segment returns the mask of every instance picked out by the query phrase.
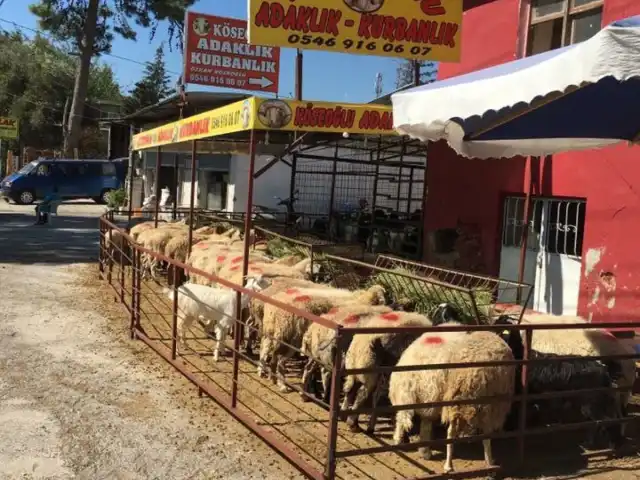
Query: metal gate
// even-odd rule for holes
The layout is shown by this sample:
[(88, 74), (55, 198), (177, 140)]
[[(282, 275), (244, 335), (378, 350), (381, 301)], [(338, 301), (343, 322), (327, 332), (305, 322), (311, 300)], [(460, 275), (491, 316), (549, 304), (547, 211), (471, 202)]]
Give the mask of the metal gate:
[[(528, 307), (540, 312), (558, 315), (576, 315), (579, 293), (586, 206), (586, 200), (554, 197), (549, 198), (535, 197), (531, 202), (528, 240), (523, 282), (534, 285), (534, 291)], [(503, 217), (502, 242), (500, 260), (500, 277), (517, 281), (519, 271), (520, 253), (524, 223), (523, 219), (525, 203), (525, 197), (511, 196), (504, 200)], [(503, 302), (512, 302), (516, 299), (504, 298)]]

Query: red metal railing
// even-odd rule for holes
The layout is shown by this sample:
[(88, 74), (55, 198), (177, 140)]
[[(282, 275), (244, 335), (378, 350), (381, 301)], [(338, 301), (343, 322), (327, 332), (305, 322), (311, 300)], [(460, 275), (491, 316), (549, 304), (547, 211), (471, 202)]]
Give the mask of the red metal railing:
[[(343, 359), (352, 340), (358, 334), (411, 333), (416, 336), (430, 329), (422, 327), (357, 328), (337, 325), (330, 321), (168, 258), (137, 245), (129, 235), (115, 224), (111, 213), (100, 219), (100, 274), (113, 289), (116, 297), (128, 311), (131, 336), (144, 342), (196, 386), (199, 394), (206, 394), (309, 478), (319, 479), (350, 478), (380, 478), (384, 471), (384, 478), (465, 478), (495, 472), (498, 468), (477, 468), (456, 473), (425, 475), (414, 459), (405, 457), (405, 453), (422, 447), (475, 442), (488, 438), (496, 439), (515, 438), (518, 443), (518, 460), (525, 460), (526, 439), (531, 436), (633, 421), (636, 417), (599, 420), (540, 428), (527, 428), (526, 417), (528, 402), (535, 399), (577, 396), (601, 390), (629, 391), (631, 386), (615, 388), (564, 391), (533, 395), (528, 393), (527, 365), (537, 362), (561, 361), (578, 357), (566, 356), (543, 360), (529, 358), (534, 331), (565, 329), (596, 329), (597, 325), (571, 324), (521, 324), (508, 327), (523, 332), (525, 349), (523, 360), (496, 362), (469, 362), (457, 364), (377, 367), (373, 369), (346, 370), (343, 366)], [(331, 393), (327, 404), (304, 391), (288, 377), (284, 383), (314, 403), (303, 403), (301, 397), (279, 394), (249, 370), (259, 364), (240, 350), (243, 330), (249, 328), (239, 311), (234, 323), (232, 358), (217, 365), (209, 360), (205, 350), (211, 347), (207, 336), (191, 337), (188, 354), (178, 350), (177, 320), (179, 315), (177, 277), (172, 283), (174, 302), (158, 292), (159, 284), (152, 280), (142, 280), (141, 267), (141, 254), (146, 254), (174, 267), (171, 271), (174, 276), (179, 268), (191, 275), (195, 274), (232, 290), (276, 307), (282, 311), (321, 325), (335, 331), (337, 345), (331, 373)], [(342, 380), (346, 375), (373, 372), (389, 376), (390, 372), (499, 366), (522, 365), (521, 395), (460, 399), (410, 405), (382, 406), (345, 410), (340, 407)], [(348, 435), (339, 420), (342, 415), (363, 414), (385, 415), (405, 410), (439, 406), (492, 403), (498, 401), (520, 402), (520, 414), (517, 431), (472, 436), (464, 438), (425, 441), (393, 446), (381, 438)], [(489, 325), (472, 325), (461, 327), (439, 327), (439, 331), (485, 331), (506, 328)], [(621, 359), (638, 358), (638, 354), (582, 357), (592, 359)], [(606, 326), (635, 328), (640, 325), (623, 323)], [(124, 241), (114, 244), (114, 235), (120, 236)], [(400, 460), (389, 461), (388, 454), (396, 455)], [(287, 345), (292, 350), (300, 352), (296, 345)], [(397, 467), (398, 462), (405, 462), (408, 467)], [(283, 423), (274, 421), (274, 417), (285, 419)]]

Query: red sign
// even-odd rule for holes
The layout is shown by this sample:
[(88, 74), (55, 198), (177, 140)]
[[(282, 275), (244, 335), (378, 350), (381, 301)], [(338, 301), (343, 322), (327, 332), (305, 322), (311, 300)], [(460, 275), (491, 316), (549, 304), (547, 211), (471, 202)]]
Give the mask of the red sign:
[(267, 92), (278, 93), (280, 61), (280, 48), (251, 45), (247, 44), (247, 22), (244, 20), (220, 17), (192, 12), (187, 12), (185, 24), (186, 40), (184, 79), (184, 83)]

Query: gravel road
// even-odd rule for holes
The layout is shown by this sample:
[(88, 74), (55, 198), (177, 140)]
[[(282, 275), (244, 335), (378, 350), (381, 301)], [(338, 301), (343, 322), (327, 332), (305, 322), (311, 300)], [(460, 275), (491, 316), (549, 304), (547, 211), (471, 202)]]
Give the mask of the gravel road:
[(21, 207), (0, 203), (0, 389), (0, 479), (266, 479), (301, 478), (290, 466), (208, 399), (198, 398), (194, 387), (141, 344), (127, 339), (123, 310), (105, 294), (104, 286), (93, 285), (86, 279), (95, 278), (95, 258), (97, 250), (97, 216), (105, 209), (91, 204), (63, 205), (56, 227), (33, 227), (33, 207)]

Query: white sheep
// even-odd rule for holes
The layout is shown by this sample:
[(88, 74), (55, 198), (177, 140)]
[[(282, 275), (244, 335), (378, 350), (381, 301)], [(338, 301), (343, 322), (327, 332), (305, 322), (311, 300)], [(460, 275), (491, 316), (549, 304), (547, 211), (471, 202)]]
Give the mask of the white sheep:
[[(289, 390), (284, 381), (285, 375), (284, 361), (295, 353), (291, 346), (295, 349), (300, 348), (304, 334), (309, 326), (308, 320), (270, 304), (265, 304), (260, 354), (260, 364), (257, 374), (262, 375), (269, 357), (271, 357), (270, 368), (273, 380), (277, 380), (281, 391), (285, 392)], [(274, 295), (274, 299), (315, 315), (322, 315), (341, 303), (358, 302), (370, 305), (384, 303), (384, 289), (376, 285), (365, 291), (351, 292), (330, 288), (298, 289), (289, 289)]]
[[(206, 329), (215, 331), (216, 343), (214, 351), (214, 361), (218, 361), (220, 356), (224, 354), (226, 336), (236, 320), (236, 294), (234, 290), (210, 287), (209, 286), (186, 283), (178, 287), (178, 307), (177, 328), (178, 340), (182, 346), (186, 347), (185, 334), (195, 320), (200, 320)], [(262, 279), (248, 279), (245, 289), (255, 291), (261, 291), (265, 286)], [(246, 308), (250, 297), (246, 294), (241, 294), (241, 309)], [(170, 300), (174, 301), (174, 290), (165, 288), (164, 292)]]
[[(395, 333), (356, 334), (345, 356), (345, 369), (350, 370), (355, 369), (374, 368), (380, 366), (391, 366), (395, 365), (402, 353), (421, 333)], [(344, 385), (344, 397), (341, 409), (346, 410), (350, 408), (359, 409), (371, 395), (374, 409), (388, 384), (387, 378), (376, 372), (363, 373), (346, 375)], [(401, 327), (414, 326), (428, 327), (432, 326), (431, 320), (425, 316), (417, 313), (393, 311), (388, 313), (373, 316), (360, 326), (375, 328)], [(352, 431), (359, 431), (358, 415), (348, 415), (347, 423)], [(367, 430), (368, 434), (374, 432), (376, 420), (376, 415), (371, 415)]]
[[(484, 397), (513, 395), (515, 383), (515, 366), (506, 366), (424, 370), (399, 372), (393, 372), (390, 378), (389, 397), (393, 406), (446, 401), (465, 400)], [(437, 328), (432, 332), (424, 333), (407, 348), (398, 361), (397, 366), (428, 365), (515, 360), (511, 349), (499, 336), (491, 332), (436, 332)], [(398, 444), (402, 443), (412, 426), (414, 412), (421, 418), (420, 441), (432, 441), (432, 423), (439, 420), (448, 427), (447, 438), (452, 439), (471, 434), (477, 429), (482, 434), (491, 434), (501, 429), (512, 406), (508, 400), (493, 403), (459, 405), (402, 410), (397, 412), (394, 440)], [(444, 473), (453, 471), (453, 444), (447, 444)], [(493, 467), (491, 440), (483, 440), (485, 461), (488, 467)], [(431, 447), (420, 448), (425, 459), (431, 459)]]
[[(329, 386), (336, 349), (336, 331), (317, 323), (312, 323), (305, 333), (302, 341), (301, 352), (309, 358), (304, 368), (302, 379), (303, 390), (308, 393), (313, 374), (319, 369), (323, 386), (323, 401), (328, 402), (329, 398)], [(352, 303), (333, 308), (323, 317), (335, 323), (351, 327), (356, 327), (364, 323), (366, 325), (367, 320), (374, 316), (391, 312), (391, 308), (384, 306), (374, 306), (356, 303)], [(308, 399), (303, 393), (303, 401)]]

